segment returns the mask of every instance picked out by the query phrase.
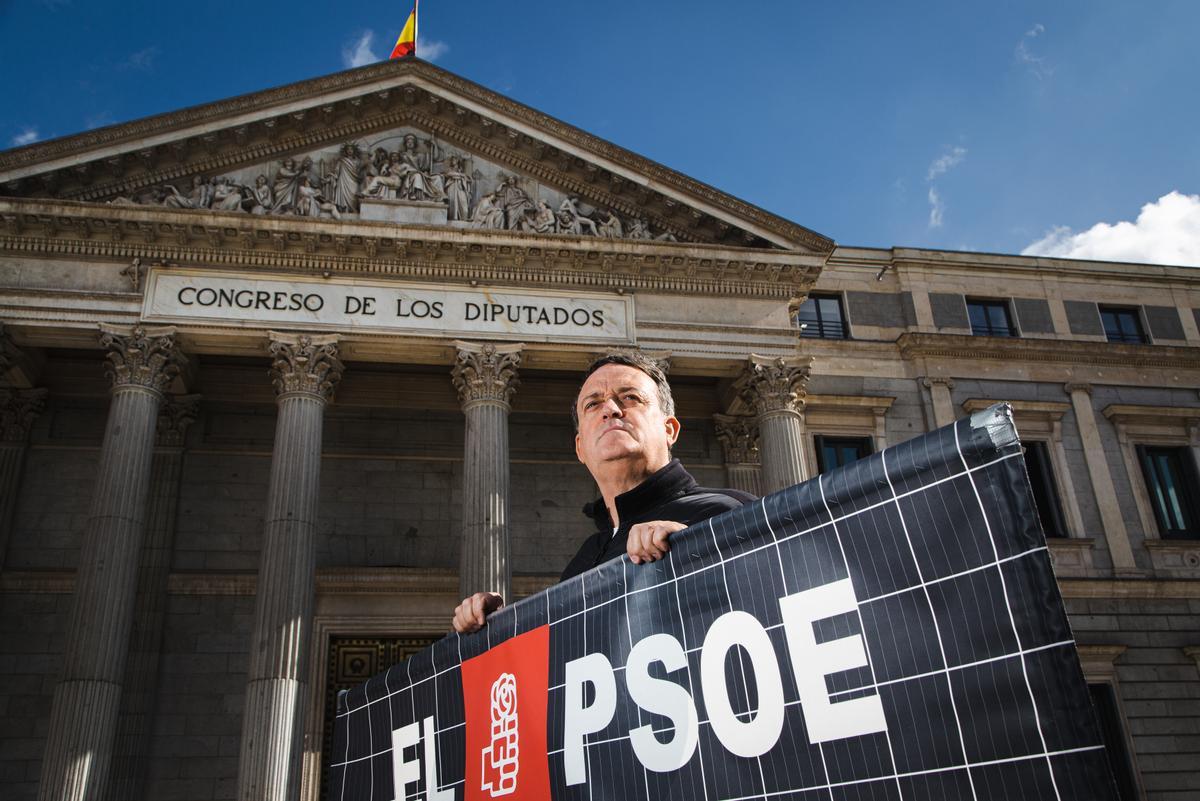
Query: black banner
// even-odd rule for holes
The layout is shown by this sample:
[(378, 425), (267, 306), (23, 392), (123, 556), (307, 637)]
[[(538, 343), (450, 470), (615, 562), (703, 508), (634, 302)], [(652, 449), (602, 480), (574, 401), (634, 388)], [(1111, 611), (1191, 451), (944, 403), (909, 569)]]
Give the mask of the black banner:
[(623, 557), (498, 612), (480, 634), (449, 637), (341, 697), (329, 765), (329, 797), (349, 801), (507, 799), (784, 799), (806, 801), (889, 799), (1115, 799), (1109, 770), (1034, 504), (1008, 407), (998, 406), (678, 533), (666, 560), (636, 567)]

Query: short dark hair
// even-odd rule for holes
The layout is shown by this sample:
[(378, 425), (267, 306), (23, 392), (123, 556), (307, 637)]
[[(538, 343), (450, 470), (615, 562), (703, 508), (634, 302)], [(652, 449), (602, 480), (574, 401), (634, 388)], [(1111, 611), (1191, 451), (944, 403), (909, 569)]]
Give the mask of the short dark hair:
[[(637, 352), (606, 355), (596, 359), (588, 367), (580, 383), (580, 390), (589, 377), (599, 369), (606, 365), (613, 364), (631, 367), (641, 371), (650, 377), (656, 388), (660, 408), (666, 416), (673, 417), (675, 412), (673, 397), (670, 386), (663, 370), (656, 362)], [(570, 410), (574, 427), (577, 431), (579, 426), (578, 407), (579, 391), (578, 389)]]

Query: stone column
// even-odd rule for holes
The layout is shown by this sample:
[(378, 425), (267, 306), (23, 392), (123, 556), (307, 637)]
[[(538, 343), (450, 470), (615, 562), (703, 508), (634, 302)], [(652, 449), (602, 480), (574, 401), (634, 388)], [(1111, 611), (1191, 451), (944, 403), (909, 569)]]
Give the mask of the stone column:
[(1072, 403), (1083, 447), (1085, 458), (1114, 570), (1117, 576), (1142, 574), (1136, 566), (1126, 526), (1120, 509), (1099, 430), (1097, 424), (1091, 398), (1092, 388), (1090, 384), (1080, 383), (1065, 384), (1065, 389)]
[(767, 494), (801, 483), (817, 473), (809, 462), (809, 450), (805, 445), (806, 431), (804, 413), (806, 389), (811, 367), (811, 358), (791, 357), (773, 358), (752, 354), (738, 385), (739, 396), (756, 412), (758, 422), (762, 468), (762, 491)]
[(265, 516), (242, 733), (237, 794), (238, 801), (293, 801), (299, 792), (304, 708), (307, 702), (309, 639), (314, 596), (315, 544), (324, 410), (343, 371), (334, 335), (300, 335), (271, 332), (269, 350), (273, 360), (271, 373), (277, 394), (278, 411)]
[(33, 423), (44, 407), (47, 389), (23, 390), (0, 389), (0, 568), (3, 567), (11, 531), (30, 431)]
[(929, 391), (932, 403), (935, 428), (939, 428), (952, 424), (957, 418), (954, 408), (951, 393), (955, 385), (953, 380), (946, 377), (932, 376), (922, 379), (922, 385)]
[(496, 592), (510, 602), (511, 574), (509, 516), (509, 494), (510, 480), (508, 418), (511, 397), (518, 383), (517, 371), (520, 365), (522, 345), (478, 344), (456, 341), (457, 356), (451, 375), (466, 419), (464, 446), (462, 535), (460, 561), (460, 593), (463, 597), (479, 591)]
[(124, 686), (113, 764), (106, 798), (110, 801), (139, 801), (144, 797), (143, 788), (150, 750), (149, 741), (154, 714), (160, 652), (176, 523), (185, 433), (197, 414), (200, 396), (167, 396), (158, 415), (156, 442), (152, 463), (145, 538), (140, 561), (134, 621), (125, 673)]
[(757, 496), (762, 494), (762, 483), (759, 447), (759, 432), (755, 419), (749, 415), (714, 415), (716, 435), (722, 445), (730, 488), (741, 490)]
[(55, 690), (39, 791), (41, 801), (93, 801), (103, 795), (112, 757), (137, 585), (137, 571), (143, 538), (157, 415), (163, 394), (182, 359), (175, 346), (174, 328), (135, 328), (104, 328), (100, 343), (109, 351), (107, 368), (112, 384), (112, 397), (90, 511), (84, 529), (61, 680)]

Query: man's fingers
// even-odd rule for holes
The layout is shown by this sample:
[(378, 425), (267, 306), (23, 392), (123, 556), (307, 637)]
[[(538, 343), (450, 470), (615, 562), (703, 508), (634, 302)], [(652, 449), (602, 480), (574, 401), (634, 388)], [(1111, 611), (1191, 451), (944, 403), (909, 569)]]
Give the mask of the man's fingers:
[(487, 615), (503, 606), (503, 599), (499, 594), (481, 592), (464, 599), (456, 609), (452, 620), (453, 628), (460, 634), (471, 633), (479, 630), (486, 622)]
[(664, 556), (669, 550), (668, 540), (671, 534), (684, 529), (686, 525), (673, 521), (652, 521), (652, 522), (636, 524), (630, 530), (627, 536), (627, 553), (634, 564), (656, 561)]

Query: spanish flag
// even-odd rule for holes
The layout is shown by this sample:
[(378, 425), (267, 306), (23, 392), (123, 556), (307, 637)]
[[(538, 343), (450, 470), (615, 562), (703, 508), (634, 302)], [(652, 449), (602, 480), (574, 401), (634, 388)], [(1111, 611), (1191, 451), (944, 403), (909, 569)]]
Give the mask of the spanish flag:
[(419, 0), (414, 0), (414, 7), (407, 20), (404, 27), (399, 36), (389, 58), (393, 59), (416, 55), (417, 24), (418, 6)]

